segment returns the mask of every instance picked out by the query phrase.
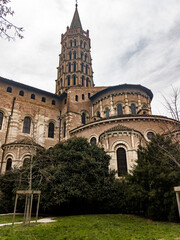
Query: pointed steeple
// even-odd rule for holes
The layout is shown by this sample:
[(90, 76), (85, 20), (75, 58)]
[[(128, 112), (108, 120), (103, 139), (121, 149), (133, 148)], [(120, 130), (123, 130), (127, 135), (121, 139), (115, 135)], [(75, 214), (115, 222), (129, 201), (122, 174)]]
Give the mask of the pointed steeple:
[(70, 29), (76, 29), (80, 28), (82, 31), (82, 27), (79, 15), (77, 7), (77, 3), (76, 2), (76, 7), (72, 22), (71, 23)]

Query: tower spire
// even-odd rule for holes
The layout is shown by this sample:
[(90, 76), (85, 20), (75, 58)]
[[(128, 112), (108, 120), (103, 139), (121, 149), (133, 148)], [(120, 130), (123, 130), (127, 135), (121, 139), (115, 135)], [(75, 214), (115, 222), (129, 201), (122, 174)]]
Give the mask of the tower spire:
[(76, 4), (75, 5), (76, 7), (72, 22), (71, 23), (70, 29), (75, 29), (80, 28), (82, 31), (82, 27), (79, 15), (77, 7), (78, 7), (78, 1), (76, 0)]

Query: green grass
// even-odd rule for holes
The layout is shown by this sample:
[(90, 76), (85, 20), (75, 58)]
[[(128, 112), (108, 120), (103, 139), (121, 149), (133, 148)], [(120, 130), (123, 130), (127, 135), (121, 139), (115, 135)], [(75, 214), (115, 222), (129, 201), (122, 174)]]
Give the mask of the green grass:
[[(0, 224), (8, 223), (12, 223), (13, 216), (11, 215), (1, 215), (0, 218)], [(15, 222), (23, 222), (24, 216), (22, 215), (16, 215), (15, 218)], [(32, 217), (31, 220), (35, 220), (35, 217)]]
[(92, 215), (80, 216), (60, 217), (56, 218), (57, 222), (53, 223), (33, 224), (29, 226), (18, 225), (12, 226), (5, 226), (0, 228), (0, 240), (38, 240), (40, 239), (45, 240), (57, 240), (61, 239), (66, 240), (119, 240), (163, 240), (180, 240), (180, 224), (167, 223), (159, 222), (153, 222), (149, 220), (137, 217), (126, 215)]

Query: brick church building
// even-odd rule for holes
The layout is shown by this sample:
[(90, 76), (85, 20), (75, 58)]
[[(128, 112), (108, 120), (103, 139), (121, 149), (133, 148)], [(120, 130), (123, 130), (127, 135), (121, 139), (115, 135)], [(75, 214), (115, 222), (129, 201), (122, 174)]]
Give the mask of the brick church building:
[(173, 132), (179, 136), (177, 130), (179, 125), (178, 121), (162, 116), (158, 116), (152, 115), (151, 104), (153, 93), (147, 88), (138, 84), (122, 84), (114, 86), (109, 86), (95, 87), (93, 76), (91, 53), (90, 51), (91, 45), (89, 35), (89, 31), (84, 31), (82, 27), (77, 7), (77, 4), (71, 25), (67, 28), (66, 33), (61, 35), (61, 52), (59, 56), (59, 65), (57, 69), (57, 77), (55, 94), (4, 78), (0, 77), (0, 162), (0, 172), (2, 173), (16, 166), (19, 167), (31, 156), (35, 149), (43, 147), (47, 149), (53, 146), (59, 142), (74, 137), (84, 137), (88, 139), (91, 144), (96, 144), (104, 148), (107, 153), (111, 156), (110, 164), (110, 168), (118, 171), (118, 176), (128, 172), (132, 167), (137, 157), (137, 149), (139, 144), (144, 145), (152, 138), (155, 133), (166, 133)]

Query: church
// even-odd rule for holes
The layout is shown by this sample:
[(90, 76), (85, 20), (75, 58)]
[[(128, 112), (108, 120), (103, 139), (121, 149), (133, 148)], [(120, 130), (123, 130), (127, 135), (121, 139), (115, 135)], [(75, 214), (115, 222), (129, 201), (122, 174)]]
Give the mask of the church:
[(93, 74), (91, 54), (91, 44), (89, 32), (83, 30), (76, 3), (74, 15), (70, 27), (67, 27), (66, 33), (61, 35), (61, 51), (59, 55), (59, 65), (57, 69), (57, 79), (55, 83), (55, 94), (8, 79), (0, 77), (0, 172), (3, 173), (15, 167), (21, 167), (35, 152), (37, 148), (50, 148), (59, 142), (75, 137), (86, 137), (91, 144), (96, 144), (104, 149), (111, 157), (110, 164), (110, 168), (117, 170), (117, 177), (129, 172), (133, 166), (137, 158), (137, 150), (139, 145), (144, 145), (157, 133), (173, 134), (178, 137), (179, 122), (173, 119), (163, 116), (152, 115), (151, 102), (153, 98), (153, 94), (150, 89), (138, 84), (122, 84), (114, 86), (103, 86), (96, 87), (93, 78)]

